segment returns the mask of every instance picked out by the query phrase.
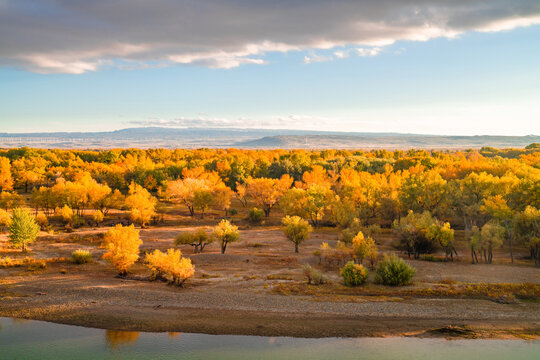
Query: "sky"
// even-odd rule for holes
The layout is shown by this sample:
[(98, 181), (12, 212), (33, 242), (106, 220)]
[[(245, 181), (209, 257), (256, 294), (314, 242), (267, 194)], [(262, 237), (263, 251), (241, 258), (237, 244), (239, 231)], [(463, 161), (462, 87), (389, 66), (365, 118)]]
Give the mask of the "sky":
[(367, 132), (393, 132), (454, 135), (540, 135), (540, 0), (489, 1), (467, 0), (387, 0), (371, 1), (333, 0), (230, 0), (101, 0), (85, 1), (63, 0), (0, 0), (0, 132), (106, 131), (140, 126), (304, 129)]

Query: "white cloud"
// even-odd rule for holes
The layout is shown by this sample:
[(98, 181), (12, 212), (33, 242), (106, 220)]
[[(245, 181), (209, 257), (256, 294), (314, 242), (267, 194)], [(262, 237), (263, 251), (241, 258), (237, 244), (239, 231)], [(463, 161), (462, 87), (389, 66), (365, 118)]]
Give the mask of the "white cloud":
[(382, 49), (379, 47), (376, 47), (372, 48), (357, 48), (356, 51), (357, 55), (361, 57), (371, 57), (376, 56), (380, 53)]
[[(221, 68), (231, 68), (246, 64), (264, 64), (266, 53), (305, 50), (312, 52), (304, 59), (307, 63), (345, 58), (350, 55), (343, 48), (358, 48), (357, 56), (376, 56), (380, 48), (400, 40), (425, 41), (439, 37), (453, 38), (467, 31), (493, 32), (540, 24), (540, 2), (536, 0), (393, 0), (365, 1), (337, 0), (333, 1), (311, 0), (277, 1), (224, 0), (156, 0), (152, 1), (110, 0), (77, 1), (67, 0), (37, 0), (30, 2), (15, 0), (1, 0), (0, 8), (0, 65), (15, 66), (42, 73), (56, 72), (77, 74), (110, 66), (126, 67), (169, 66), (176, 63)], [(337, 49), (329, 55), (312, 55), (315, 51)]]

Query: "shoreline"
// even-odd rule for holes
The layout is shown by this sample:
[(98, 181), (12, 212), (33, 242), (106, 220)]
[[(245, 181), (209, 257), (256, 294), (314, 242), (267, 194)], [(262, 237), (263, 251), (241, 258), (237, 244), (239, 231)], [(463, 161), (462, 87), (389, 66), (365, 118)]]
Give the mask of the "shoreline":
[(436, 338), (457, 339), (517, 339), (540, 340), (540, 326), (538, 322), (525, 323), (517, 319), (453, 320), (442, 318), (346, 316), (320, 313), (283, 313), (256, 311), (188, 308), (174, 309), (121, 309), (116, 307), (106, 308), (98, 307), (75, 310), (68, 305), (47, 311), (14, 307), (0, 309), (0, 317), (6, 317), (50, 322), (60, 324), (119, 331), (162, 332), (175, 332), (198, 333), (214, 335), (232, 335), (308, 338), (402, 337)]

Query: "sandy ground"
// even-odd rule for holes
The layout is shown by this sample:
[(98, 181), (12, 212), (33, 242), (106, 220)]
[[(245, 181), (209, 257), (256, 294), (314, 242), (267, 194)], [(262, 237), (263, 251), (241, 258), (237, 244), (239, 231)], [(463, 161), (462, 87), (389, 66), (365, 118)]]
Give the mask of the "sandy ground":
[[(276, 283), (302, 282), (301, 266), (306, 262), (316, 266), (319, 260), (311, 254), (323, 241), (336, 242), (336, 232), (327, 229), (316, 232), (301, 248), (300, 254), (294, 254), (294, 249), (277, 228), (262, 227), (242, 230), (242, 240), (229, 246), (225, 255), (220, 254), (217, 244), (210, 244), (203, 254), (192, 254), (191, 246), (181, 246), (184, 254), (191, 257), (196, 267), (196, 275), (183, 289), (160, 282), (145, 281), (148, 271), (139, 263), (134, 266), (131, 279), (116, 278), (114, 268), (100, 259), (103, 252), (97, 241), (91, 242), (83, 236), (102, 232), (107, 229), (83, 229), (74, 234), (59, 234), (48, 238), (44, 236), (33, 245), (31, 256), (36, 258), (69, 257), (74, 249), (89, 249), (96, 260), (92, 264), (76, 265), (66, 262), (50, 263), (45, 270), (28, 271), (25, 267), (0, 269), (0, 315), (119, 330), (199, 332), (205, 333), (316, 337), (341, 336), (377, 336), (415, 334), (433, 334), (425, 331), (450, 325), (473, 327), (479, 336), (494, 337), (517, 333), (528, 333), (538, 338), (540, 331), (540, 302), (522, 302), (503, 304), (483, 299), (407, 298), (393, 299), (377, 298), (369, 299), (359, 298), (349, 301), (327, 301), (308, 296), (279, 295), (271, 292)], [(443, 281), (498, 283), (540, 283), (540, 269), (520, 264), (512, 266), (503, 263), (488, 265), (470, 265), (468, 257), (464, 256), (459, 263), (441, 263), (410, 261), (417, 269), (414, 287), (424, 287)], [(176, 233), (194, 228), (161, 227), (141, 230), (142, 250), (171, 248)], [(0, 256), (21, 256), (5, 247), (6, 236), (2, 234)], [(338, 271), (325, 268), (325, 275), (332, 281), (339, 282)]]

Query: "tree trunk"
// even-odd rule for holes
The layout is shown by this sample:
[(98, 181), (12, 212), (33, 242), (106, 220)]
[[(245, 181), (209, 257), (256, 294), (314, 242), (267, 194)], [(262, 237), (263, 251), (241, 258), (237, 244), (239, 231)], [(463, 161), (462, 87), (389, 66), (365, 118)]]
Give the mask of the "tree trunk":
[(514, 264), (513, 250), (512, 237), (511, 235), (509, 238), (509, 247), (511, 260), (511, 264)]
[(222, 243), (221, 246), (221, 253), (224, 254), (226, 250), (227, 243), (225, 242), (226, 243)]
[(298, 245), (300, 244), (296, 243), (295, 244), (295, 253), (296, 253), (300, 252), (298, 250)]

